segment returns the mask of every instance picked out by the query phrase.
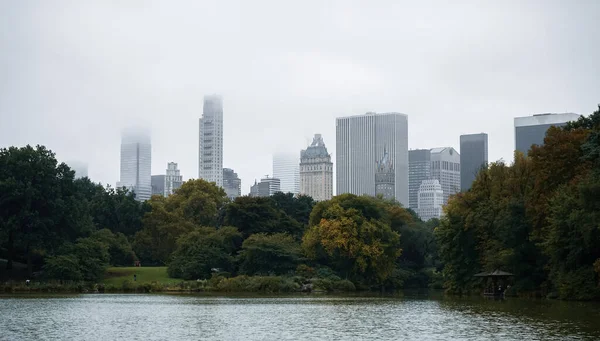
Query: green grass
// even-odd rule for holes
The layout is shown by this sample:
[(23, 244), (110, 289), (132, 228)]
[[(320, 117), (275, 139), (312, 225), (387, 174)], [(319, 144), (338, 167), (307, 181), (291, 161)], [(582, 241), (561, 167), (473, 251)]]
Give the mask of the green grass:
[(167, 273), (167, 267), (111, 267), (107, 269), (103, 283), (106, 285), (111, 285), (120, 287), (124, 281), (128, 280), (132, 282), (134, 274), (136, 275), (137, 279), (135, 283), (139, 285), (155, 282), (166, 286), (175, 285), (183, 281), (180, 279), (170, 278)]

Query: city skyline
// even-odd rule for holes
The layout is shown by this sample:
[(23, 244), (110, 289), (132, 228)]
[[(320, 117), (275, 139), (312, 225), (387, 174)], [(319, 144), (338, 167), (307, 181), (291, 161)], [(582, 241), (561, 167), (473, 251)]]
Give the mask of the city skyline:
[(150, 127), (153, 141), (152, 172), (162, 172), (166, 161), (176, 159), (185, 179), (198, 177), (198, 120), (202, 112), (202, 95), (217, 93), (225, 100), (223, 165), (235, 169), (242, 181), (242, 193), (247, 193), (253, 181), (270, 172), (271, 155), (279, 149), (295, 151), (304, 148), (317, 131), (329, 142), (329, 151), (335, 159), (335, 117), (374, 112), (401, 111), (410, 117), (408, 144), (410, 149), (452, 146), (458, 150), (460, 134), (484, 131), (489, 135), (489, 161), (512, 160), (514, 145), (514, 118), (547, 112), (573, 112), (587, 115), (596, 109), (600, 81), (594, 72), (600, 56), (600, 31), (595, 23), (600, 3), (591, 1), (542, 3), (509, 1), (465, 8), (439, 2), (433, 11), (423, 4), (382, 1), (377, 7), (366, 3), (333, 3), (326, 7), (316, 0), (295, 4), (269, 3), (279, 14), (271, 17), (262, 7), (246, 3), (181, 2), (176, 6), (160, 1), (143, 10), (120, 2), (67, 2), (57, 5), (51, 2), (0, 2), (0, 23), (7, 34), (0, 36), (0, 49), (11, 53), (0, 54), (0, 146), (44, 145), (55, 152), (60, 161), (79, 160), (88, 163), (89, 178), (113, 186), (119, 179), (119, 128), (140, 122)]

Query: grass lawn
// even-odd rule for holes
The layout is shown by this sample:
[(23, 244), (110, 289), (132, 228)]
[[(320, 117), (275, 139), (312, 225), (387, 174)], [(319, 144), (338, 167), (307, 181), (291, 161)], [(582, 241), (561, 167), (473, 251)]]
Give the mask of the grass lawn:
[(137, 279), (136, 283), (140, 284), (156, 282), (165, 285), (174, 285), (181, 282), (181, 279), (170, 278), (167, 273), (167, 267), (109, 267), (105, 273), (104, 284), (107, 285), (121, 286), (124, 281), (127, 280), (133, 282), (133, 274), (137, 275)]

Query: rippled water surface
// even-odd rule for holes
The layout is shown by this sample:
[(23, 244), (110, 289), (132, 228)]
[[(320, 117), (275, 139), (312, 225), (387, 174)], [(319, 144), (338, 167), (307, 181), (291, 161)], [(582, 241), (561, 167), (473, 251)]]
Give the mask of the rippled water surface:
[(514, 300), (494, 301), (482, 299), (443, 299), (340, 297), (216, 297), (181, 295), (124, 295), (93, 294), (72, 296), (0, 296), (0, 340), (115, 340), (119, 339), (138, 340), (374, 340), (600, 340), (600, 304), (547, 301)]

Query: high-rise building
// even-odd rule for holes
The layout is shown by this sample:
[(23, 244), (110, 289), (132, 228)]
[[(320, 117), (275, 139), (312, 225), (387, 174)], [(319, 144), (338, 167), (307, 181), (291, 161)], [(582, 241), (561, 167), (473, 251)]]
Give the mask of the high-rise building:
[(417, 213), (423, 221), (427, 221), (433, 218), (439, 218), (443, 215), (442, 207), (444, 203), (442, 186), (436, 178), (431, 180), (424, 180), (421, 184), (418, 193), (418, 204)]
[(395, 199), (395, 172), (393, 163), (385, 147), (383, 155), (381, 159), (377, 161), (376, 167), (375, 178), (375, 191), (376, 195), (380, 195), (386, 199)]
[(579, 114), (571, 113), (564, 113), (558, 114), (547, 113), (543, 114), (537, 114), (532, 116), (520, 117), (514, 118), (515, 134), (515, 149), (526, 155), (533, 144), (542, 145), (547, 131), (552, 126), (564, 126), (567, 122), (577, 120), (580, 116)]
[(481, 168), (486, 166), (488, 162), (488, 135), (484, 133), (478, 134), (460, 135), (460, 172), (461, 190), (465, 191), (469, 190), (472, 184)]
[(394, 176), (393, 186), (395, 199), (404, 205), (408, 206), (408, 121), (407, 115), (396, 113), (368, 113), (364, 115), (336, 118), (336, 194), (351, 193), (358, 195), (376, 195), (376, 183), (377, 161), (381, 160), (386, 152), (393, 168)]
[(418, 207), (418, 191), (423, 181), (431, 179), (431, 149), (417, 149), (409, 151), (409, 208), (416, 210)]
[(88, 177), (88, 167), (87, 163), (76, 161), (70, 161), (65, 163), (75, 172), (75, 179), (86, 177)]
[(263, 177), (259, 183), (255, 179), (255, 184), (251, 187), (250, 196), (267, 197), (272, 195), (277, 192), (280, 192), (280, 179), (272, 177), (267, 176)]
[(281, 180), (281, 192), (288, 193), (298, 194), (300, 191), (300, 159), (297, 154), (285, 153), (277, 153), (273, 155), (273, 162), (272, 166), (273, 170), (273, 177)]
[(235, 173), (233, 169), (225, 168), (223, 170), (223, 187), (228, 197), (233, 200), (241, 195), (241, 179), (239, 178), (237, 173)]
[(164, 192), (164, 196), (168, 196), (173, 194), (176, 189), (180, 188), (183, 182), (182, 175), (180, 175), (180, 171), (177, 167), (177, 163), (173, 162), (169, 162), (167, 166), (165, 179)]
[(311, 197), (317, 201), (330, 200), (333, 194), (333, 164), (331, 161), (331, 156), (328, 152), (323, 140), (321, 134), (315, 134), (312, 143), (305, 150), (301, 150), (300, 157), (300, 193)]
[(215, 182), (218, 187), (223, 187), (223, 105), (221, 96), (204, 96), (203, 114), (199, 122), (199, 178), (203, 179), (210, 182)]
[(120, 180), (117, 184), (117, 187), (125, 187), (135, 192), (136, 200), (144, 201), (150, 198), (152, 192), (151, 181), (151, 141), (149, 133), (141, 130), (129, 129), (123, 132), (121, 145)]
[(443, 191), (443, 205), (447, 204), (449, 197), (454, 194), (460, 192), (461, 187), (460, 176), (460, 171), (461, 167), (460, 162), (460, 155), (453, 147), (444, 147), (440, 148), (435, 148), (431, 149), (431, 178), (439, 181)]
[(151, 178), (151, 189), (152, 189), (151, 193), (152, 195), (156, 195), (165, 196), (165, 180), (166, 176), (164, 175), (152, 175)]

